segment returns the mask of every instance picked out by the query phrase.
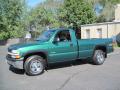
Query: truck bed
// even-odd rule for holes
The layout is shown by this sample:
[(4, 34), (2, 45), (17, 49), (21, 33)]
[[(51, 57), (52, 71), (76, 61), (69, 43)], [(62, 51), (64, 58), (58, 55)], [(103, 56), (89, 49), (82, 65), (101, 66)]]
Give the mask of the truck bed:
[(78, 51), (79, 53), (78, 58), (82, 58), (91, 57), (93, 54), (95, 47), (100, 46), (106, 46), (107, 50), (107, 53), (109, 53), (113, 51), (113, 48), (111, 44), (109, 46), (109, 43), (112, 43), (112, 39), (78, 39)]

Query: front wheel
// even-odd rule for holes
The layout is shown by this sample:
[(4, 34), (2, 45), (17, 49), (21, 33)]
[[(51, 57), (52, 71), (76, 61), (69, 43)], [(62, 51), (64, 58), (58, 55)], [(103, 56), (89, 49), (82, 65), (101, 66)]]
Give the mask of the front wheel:
[(27, 58), (24, 64), (24, 68), (26, 73), (29, 75), (33, 76), (37, 75), (42, 74), (45, 68), (45, 64), (43, 58), (41, 56), (35, 55), (33, 56), (31, 56)]
[(104, 63), (105, 59), (105, 53), (101, 50), (95, 50), (94, 54), (92, 60), (93, 58), (93, 63), (97, 65), (100, 65)]

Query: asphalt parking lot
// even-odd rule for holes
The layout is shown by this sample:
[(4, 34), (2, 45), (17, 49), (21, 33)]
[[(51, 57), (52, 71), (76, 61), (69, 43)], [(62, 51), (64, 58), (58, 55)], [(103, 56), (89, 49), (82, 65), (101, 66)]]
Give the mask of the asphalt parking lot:
[(120, 49), (118, 48), (116, 48), (114, 52), (108, 55), (108, 57), (103, 65), (96, 66), (83, 61), (81, 62), (79, 61), (62, 64), (53, 65), (46, 71), (41, 75), (37, 76), (27, 76), (24, 72), (23, 70), (16, 70), (11, 67), (10, 67), (7, 65), (5, 57), (6, 53), (6, 47), (4, 46), (0, 46), (0, 90), (120, 90)]

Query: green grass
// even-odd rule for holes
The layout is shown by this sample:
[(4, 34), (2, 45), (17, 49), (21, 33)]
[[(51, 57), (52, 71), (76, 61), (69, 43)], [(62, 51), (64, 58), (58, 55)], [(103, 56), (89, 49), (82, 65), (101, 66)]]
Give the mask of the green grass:
[(120, 48), (120, 44), (119, 46), (116, 42), (114, 45), (113, 43), (113, 47), (116, 48)]

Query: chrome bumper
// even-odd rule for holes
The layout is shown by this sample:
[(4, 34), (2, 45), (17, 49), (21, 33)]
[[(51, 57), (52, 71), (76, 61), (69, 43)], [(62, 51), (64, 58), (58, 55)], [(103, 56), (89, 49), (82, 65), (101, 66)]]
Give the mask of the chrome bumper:
[(7, 62), (8, 64), (13, 66), (14, 67), (19, 69), (23, 69), (23, 58), (19, 59), (16, 60), (16, 59), (9, 57), (9, 55), (6, 56)]

